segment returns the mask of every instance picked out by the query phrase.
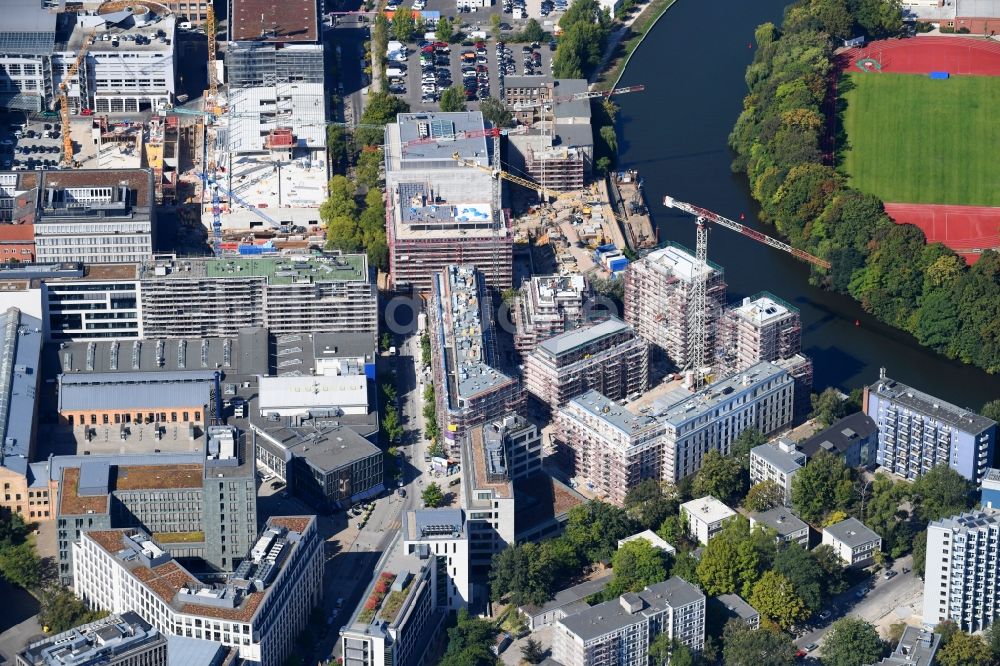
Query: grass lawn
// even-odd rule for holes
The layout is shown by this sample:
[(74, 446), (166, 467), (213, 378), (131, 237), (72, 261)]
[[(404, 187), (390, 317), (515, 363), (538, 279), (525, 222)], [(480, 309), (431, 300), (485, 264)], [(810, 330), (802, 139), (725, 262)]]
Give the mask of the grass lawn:
[(849, 176), (852, 187), (875, 194), (887, 202), (930, 203), (1000, 206), (1000, 124), (996, 116), (1000, 103), (1000, 77), (956, 77), (945, 80), (932, 80), (925, 75), (851, 72), (848, 82), (842, 81), (847, 106), (842, 114), (848, 145), (842, 156), (841, 167)]

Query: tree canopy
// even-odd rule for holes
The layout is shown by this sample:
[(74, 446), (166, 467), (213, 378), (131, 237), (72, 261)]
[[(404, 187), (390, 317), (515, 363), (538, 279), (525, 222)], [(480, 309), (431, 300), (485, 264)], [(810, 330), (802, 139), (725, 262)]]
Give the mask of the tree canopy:
[(828, 666), (862, 666), (879, 662), (887, 650), (887, 645), (881, 638), (873, 625), (859, 618), (845, 617), (834, 622), (824, 640), (820, 653), (824, 664)]
[(740, 499), (745, 494), (747, 478), (737, 459), (723, 456), (718, 450), (713, 449), (704, 455), (701, 466), (694, 478), (692, 488), (694, 495), (701, 497), (709, 495), (727, 504), (736, 499)]
[(776, 551), (773, 531), (757, 528), (751, 529), (747, 520), (739, 515), (727, 520), (722, 530), (707, 543), (697, 566), (697, 575), (702, 588), (710, 595), (733, 593), (739, 594), (745, 598), (749, 597), (753, 586), (762, 572), (771, 567)]
[(792, 483), (792, 506), (798, 516), (805, 521), (815, 524), (819, 524), (828, 512), (838, 509), (847, 510), (851, 505), (854, 493), (854, 488), (851, 472), (839, 457), (831, 455), (825, 451), (821, 451), (794, 475)]
[(796, 649), (788, 634), (763, 628), (755, 630), (751, 629), (741, 622), (735, 621), (727, 624), (723, 637), (723, 654), (725, 666), (790, 666), (795, 663)]
[(979, 666), (991, 663), (993, 656), (989, 646), (982, 636), (969, 634), (963, 631), (956, 631), (945, 644), (942, 640), (943, 645), (936, 656), (937, 662), (942, 666)]
[(610, 17), (601, 7), (597, 0), (574, 0), (560, 19), (559, 25), (562, 30), (552, 65), (554, 78), (586, 78), (598, 64), (603, 53), (610, 31)]
[(470, 616), (467, 609), (463, 608), (458, 611), (456, 625), (448, 629), (447, 649), (443, 657), (439, 662), (439, 666), (495, 666), (499, 662), (490, 650), (497, 631), (489, 621)]
[(668, 576), (669, 564), (666, 552), (652, 545), (646, 539), (634, 539), (623, 544), (614, 554), (612, 561), (613, 576), (607, 588), (606, 597), (615, 597), (627, 592), (637, 592), (652, 584), (666, 580)]
[(753, 584), (749, 602), (761, 615), (768, 618), (781, 628), (786, 630), (809, 616), (810, 612), (801, 598), (797, 595), (791, 582), (781, 574), (771, 570), (763, 573), (759, 580)]
[(466, 110), (465, 97), (463, 89), (459, 86), (453, 85), (444, 90), (441, 95), (440, 102), (440, 108), (442, 112), (457, 112)]
[(426, 507), (433, 508), (440, 506), (444, 500), (444, 495), (438, 483), (432, 482), (423, 490), (421, 497)]

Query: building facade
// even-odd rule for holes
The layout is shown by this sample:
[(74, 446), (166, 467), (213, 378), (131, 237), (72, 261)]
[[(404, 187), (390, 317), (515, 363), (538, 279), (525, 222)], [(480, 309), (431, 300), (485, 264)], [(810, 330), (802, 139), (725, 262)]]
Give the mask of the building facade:
[(144, 334), (150, 337), (219, 337), (236, 335), (240, 329), (264, 326), (273, 334), (376, 331), (377, 325), (377, 294), (369, 274), (367, 259), (364, 255), (331, 255), (323, 254), (274, 257), (180, 260), (172, 257), (145, 263), (140, 269), (142, 324)]
[(723, 529), (725, 522), (738, 514), (713, 496), (707, 496), (699, 499), (692, 500), (681, 505), (680, 512), (682, 519), (687, 527), (689, 536), (704, 546)]
[(509, 376), (497, 369), (498, 361), (491, 304), (482, 273), (470, 265), (446, 267), (444, 271), (435, 274), (433, 296), (428, 308), (428, 327), (432, 352), (432, 375), (435, 392), (437, 420), (449, 447), (456, 448), (467, 431), (471, 428), (501, 417), (509, 411), (518, 411), (523, 403), (523, 392), (517, 379)]
[(634, 394), (645, 392), (648, 386), (649, 344), (635, 333), (631, 327), (612, 317), (602, 322), (579, 327), (543, 341), (525, 358), (524, 371), (525, 389), (537, 399), (554, 410), (576, 396), (594, 389), (608, 398), (619, 400)]
[(881, 549), (882, 540), (880, 536), (855, 518), (851, 517), (823, 529), (822, 544), (831, 546), (846, 566), (860, 568), (868, 566), (875, 562), (875, 553)]
[(554, 276), (536, 276), (524, 282), (513, 308), (513, 316), (516, 327), (514, 338), (515, 349), (525, 355), (533, 351), (539, 342), (583, 325), (586, 319), (585, 303), (590, 295), (590, 289), (583, 275)]
[(997, 425), (995, 421), (981, 416), (972, 410), (961, 408), (888, 378), (882, 368), (879, 381), (865, 388), (863, 403), (865, 413), (873, 419), (878, 427), (878, 440), (877, 463), (902, 478), (912, 480), (924, 474), (937, 465), (947, 465), (974, 484), (979, 482), (992, 462), (997, 436)]
[(750, 453), (750, 484), (754, 485), (767, 481), (774, 481), (782, 490), (785, 505), (790, 507), (792, 483), (795, 473), (805, 465), (806, 457), (803, 453), (797, 451), (794, 443), (779, 438), (776, 442), (760, 445), (752, 449)]
[(623, 506), (627, 492), (645, 479), (662, 479), (663, 470), (664, 426), (654, 419), (637, 416), (601, 394), (591, 391), (573, 399), (555, 412), (554, 421), (555, 431), (553, 436), (560, 456), (570, 467), (573, 476), (578, 478), (601, 497), (618, 506)]
[(817, 433), (797, 446), (797, 450), (810, 459), (822, 451), (841, 458), (847, 467), (872, 467), (876, 465), (879, 436), (879, 430), (874, 420), (863, 412), (856, 412), (837, 421), (826, 429)]
[(649, 645), (658, 634), (665, 633), (671, 641), (675, 641), (698, 653), (704, 647), (706, 598), (698, 588), (680, 578), (675, 577), (649, 586), (637, 593), (629, 593), (557, 620), (553, 630), (553, 659), (564, 666), (616, 666), (621, 664), (638, 665), (647, 663)]
[(118, 263), (134, 263), (148, 260), (153, 255), (156, 220), (152, 171), (148, 169), (111, 169), (107, 170), (78, 170), (44, 171), (41, 179), (38, 214), (35, 223), (35, 256), (39, 263), (80, 262), (91, 264)]
[(809, 526), (795, 515), (786, 507), (777, 507), (767, 511), (749, 514), (751, 530), (757, 526), (774, 530), (778, 544), (797, 543), (808, 550), (809, 546)]
[(436, 558), (437, 574), (436, 604), (443, 609), (456, 610), (466, 607), (473, 602), (470, 569), (470, 545), (465, 513), (462, 509), (438, 508), (410, 510), (404, 512), (402, 530), (403, 552), (408, 555), (432, 555)]
[(625, 273), (624, 303), (625, 307), (625, 321), (635, 329), (640, 336), (662, 352), (678, 367), (684, 368), (691, 360), (690, 353), (693, 345), (691, 304), (695, 285), (700, 279), (706, 281), (706, 331), (705, 350), (714, 349), (719, 318), (726, 303), (726, 285), (722, 268), (714, 264), (700, 264), (692, 253), (676, 244), (655, 251), (629, 265)]
[(925, 624), (932, 627), (945, 620), (953, 620), (963, 631), (978, 632), (989, 626), (1000, 611), (1000, 594), (997, 587), (1000, 570), (998, 563), (998, 543), (1000, 539), (1000, 512), (990, 509), (983, 509), (931, 522), (928, 526), (923, 618)]
[[(453, 264), (471, 265), (481, 271), (487, 284), (498, 291), (511, 286), (513, 238), (508, 217), (500, 208), (488, 170), (491, 163), (491, 143), (485, 136), (485, 125), (481, 112), (399, 114), (396, 122), (385, 127), (385, 160), (387, 199), (387, 237), (392, 285), (398, 289), (409, 289), (426, 294), (432, 291), (433, 276)], [(465, 162), (461, 163), (453, 158), (456, 153)]]
[(87, 531), (73, 547), (74, 591), (90, 608), (119, 613), (132, 608), (161, 633), (215, 641), (236, 649), (241, 660), (264, 664), (282, 663), (292, 651), (301, 632), (308, 624), (311, 611), (321, 601), (323, 551), (314, 516), (271, 517), (227, 583), (203, 583), (181, 566), (143, 531), (135, 529)]

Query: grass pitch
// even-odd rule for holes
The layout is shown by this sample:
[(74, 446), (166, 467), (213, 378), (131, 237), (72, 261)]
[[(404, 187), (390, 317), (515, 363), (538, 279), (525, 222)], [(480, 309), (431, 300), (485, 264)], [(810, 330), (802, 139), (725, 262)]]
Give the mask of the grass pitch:
[(889, 202), (1000, 206), (1000, 122), (996, 113), (1000, 106), (1000, 77), (954, 77), (947, 80), (931, 80), (925, 75), (851, 72), (841, 83), (847, 106), (842, 115), (848, 144), (841, 149), (841, 164), (853, 187), (876, 195)]

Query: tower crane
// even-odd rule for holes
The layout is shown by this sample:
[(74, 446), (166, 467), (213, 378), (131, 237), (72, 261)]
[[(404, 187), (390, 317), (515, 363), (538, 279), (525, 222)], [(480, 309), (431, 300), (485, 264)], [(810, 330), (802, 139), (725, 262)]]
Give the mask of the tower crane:
[(208, 48), (208, 61), (209, 95), (208, 102), (214, 106), (217, 104), (218, 85), (216, 65), (217, 49), (216, 38), (217, 40), (217, 24), (212, 2), (208, 3), (205, 27), (207, 36)]
[(70, 81), (76, 76), (89, 48), (93, 41), (96, 31), (91, 31), (85, 38), (74, 61), (58, 86), (58, 103), (60, 107), (61, 127), (63, 142), (63, 165), (68, 167), (73, 165), (73, 147), (71, 133), (71, 124), (68, 97), (68, 89)]
[[(793, 247), (788, 244), (703, 208), (665, 196), (664, 206), (686, 212), (696, 217), (696, 259), (698, 264), (707, 266), (708, 236), (707, 221), (738, 232), (752, 239), (790, 254), (799, 259), (825, 269), (831, 269), (830, 262)], [(691, 336), (689, 340), (689, 364), (693, 371), (693, 387), (696, 392), (704, 383), (707, 328), (706, 315), (708, 270), (695, 276), (689, 322), (691, 330)]]

